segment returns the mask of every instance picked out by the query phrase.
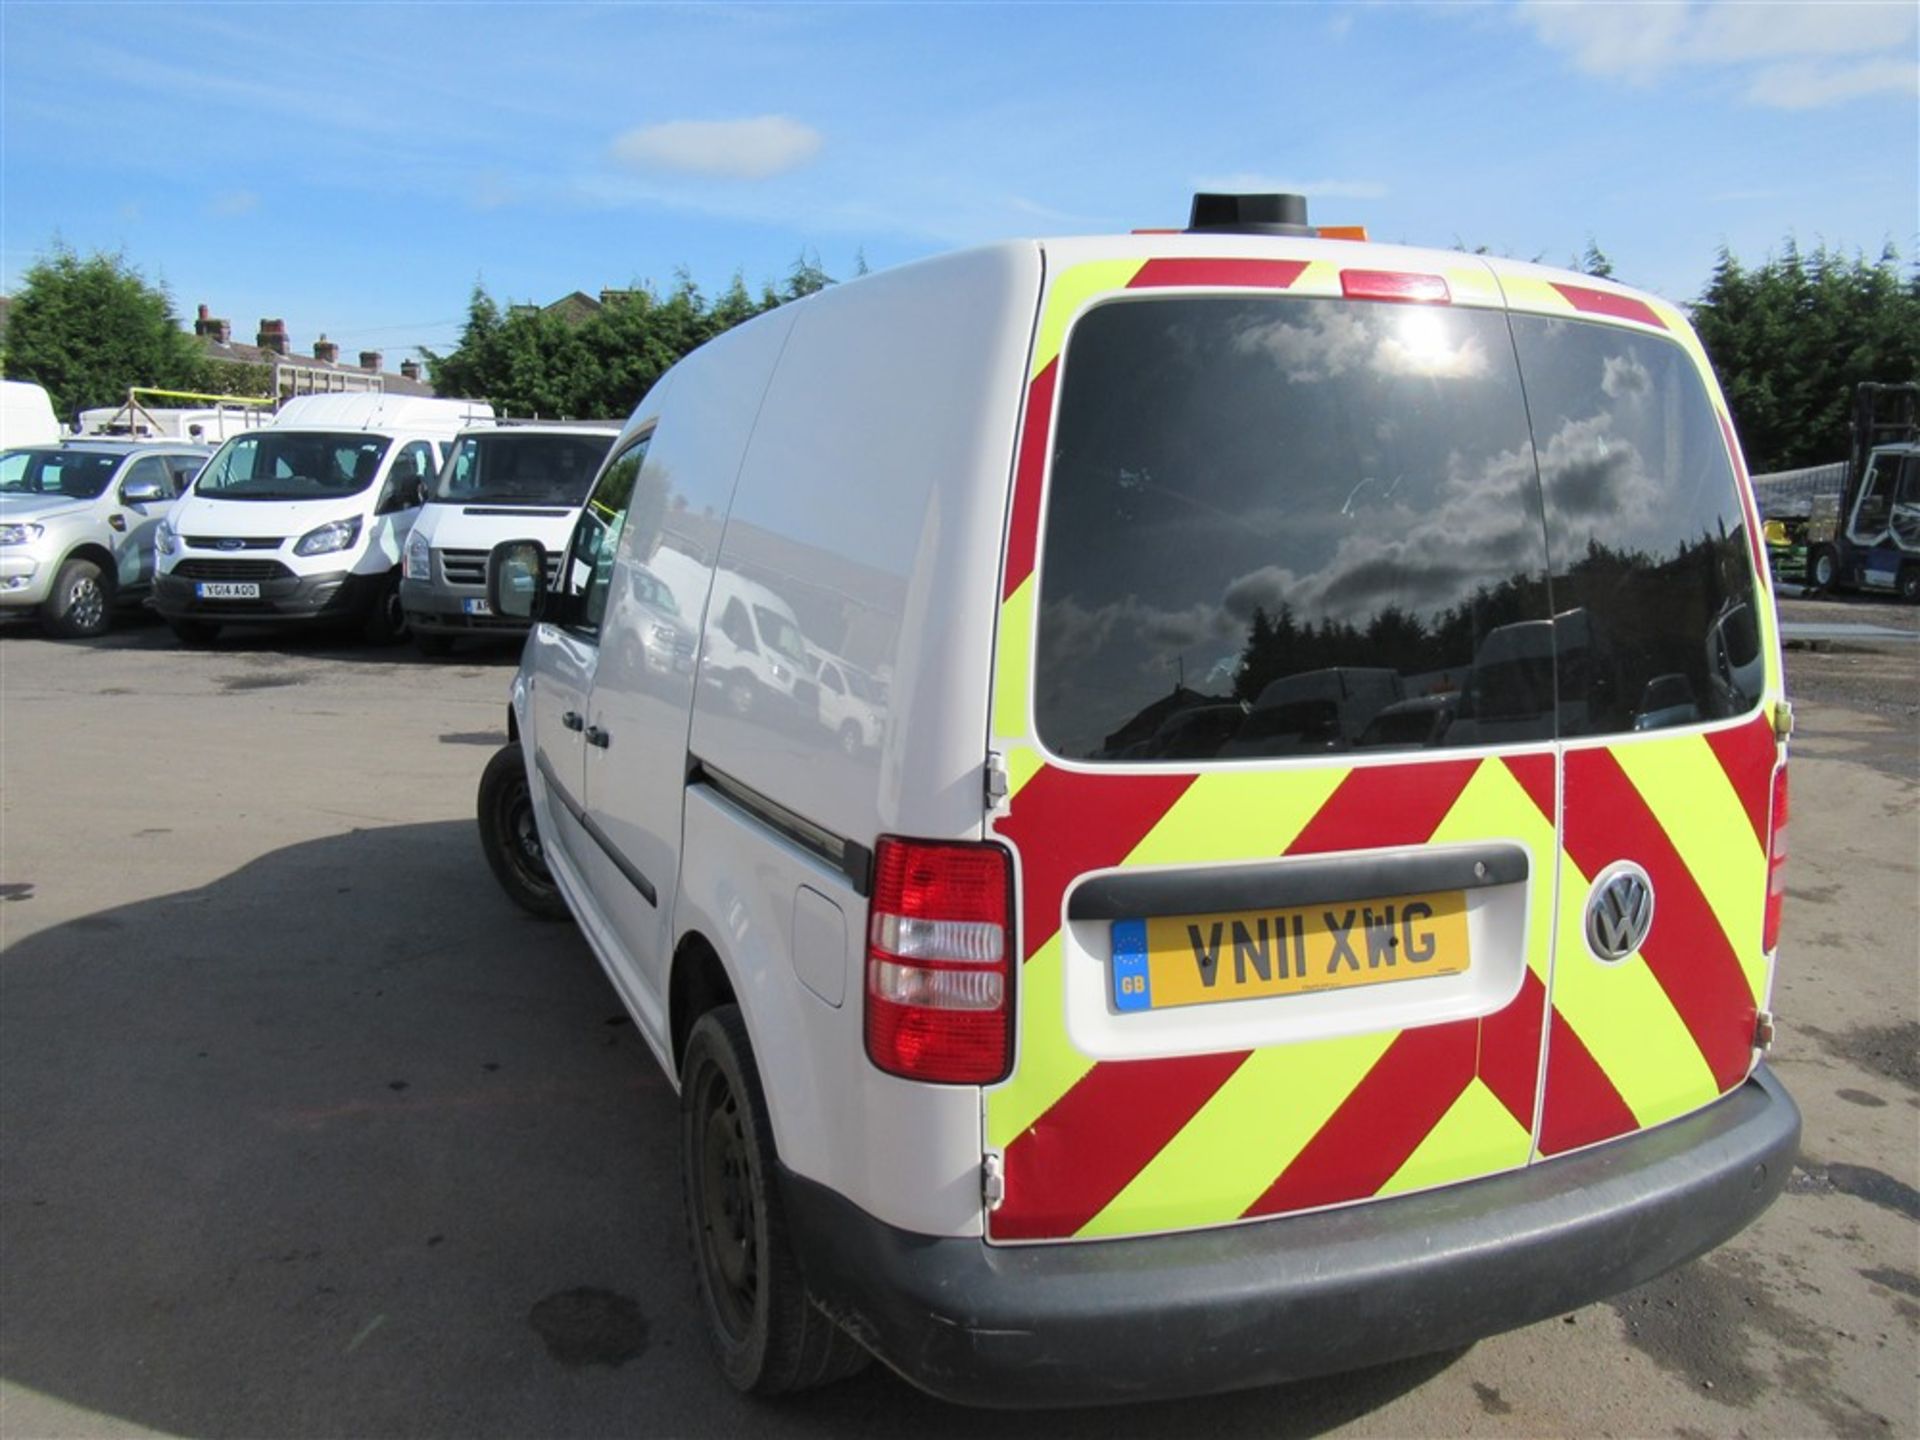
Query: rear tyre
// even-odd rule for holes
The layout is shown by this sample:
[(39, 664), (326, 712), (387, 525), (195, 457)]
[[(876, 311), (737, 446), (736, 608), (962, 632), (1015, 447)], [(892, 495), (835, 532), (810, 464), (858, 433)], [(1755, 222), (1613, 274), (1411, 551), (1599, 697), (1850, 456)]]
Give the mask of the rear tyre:
[(859, 724), (853, 720), (846, 720), (841, 726), (838, 734), (840, 749), (849, 758), (858, 758), (864, 747), (864, 738)]
[(408, 624), (399, 591), (399, 576), (396, 570), (382, 578), (371, 609), (362, 627), (362, 637), (369, 644), (380, 646), (392, 645), (406, 638), (408, 633)]
[(1897, 582), (1898, 597), (1904, 602), (1910, 604), (1920, 604), (1920, 564), (1907, 564), (1900, 571)]
[(451, 654), (455, 642), (454, 637), (443, 633), (422, 631), (416, 628), (411, 631), (414, 644), (422, 655), (429, 658), (443, 658)]
[(50, 595), (41, 612), (43, 624), (50, 633), (61, 638), (92, 638), (106, 633), (111, 624), (114, 595), (112, 582), (96, 561), (76, 557), (66, 561), (58, 571)]
[(735, 672), (728, 678), (725, 689), (725, 695), (729, 708), (734, 715), (743, 718), (750, 716), (756, 708), (758, 687), (752, 677), (743, 672)]
[(1831, 588), (1837, 576), (1837, 556), (1830, 547), (1820, 546), (1811, 551), (1807, 564), (1808, 587), (1815, 592), (1824, 592)]
[(221, 627), (215, 622), (170, 618), (165, 622), (177, 641), (186, 647), (200, 649), (210, 647), (218, 637)]
[(793, 1253), (776, 1180), (771, 1125), (739, 1007), (726, 1004), (701, 1016), (690, 1035), (681, 1069), (682, 1170), (690, 1238), (707, 1327), (728, 1381), (743, 1393), (773, 1397), (816, 1387), (855, 1374), (869, 1362), (869, 1354), (812, 1303)]
[(495, 877), (512, 900), (533, 915), (546, 920), (568, 919), (569, 913), (547, 867), (533, 809), (524, 759), (519, 744), (511, 742), (495, 753), (483, 773), (478, 794), (478, 821), (482, 848)]

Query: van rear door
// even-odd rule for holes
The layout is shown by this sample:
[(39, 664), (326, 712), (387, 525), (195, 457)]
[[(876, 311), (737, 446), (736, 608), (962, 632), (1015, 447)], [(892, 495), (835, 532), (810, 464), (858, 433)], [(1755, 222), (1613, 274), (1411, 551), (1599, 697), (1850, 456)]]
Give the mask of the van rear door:
[[(1446, 268), (1449, 305), (1349, 301), (1330, 263), (1193, 257), (1057, 265), (1044, 301), (1016, 473), (996, 664), (993, 731), (1010, 792), (991, 827), (1018, 855), (1022, 957), (1014, 1074), (985, 1096), (988, 1145), (1003, 1155), (1005, 1195), (987, 1222), (997, 1242), (1123, 1235), (1216, 1225), (1448, 1183), (1526, 1165), (1532, 1153), (1551, 960), (1558, 798), (1548, 557), (1526, 408), (1498, 286), (1479, 261)], [(1430, 723), (1372, 726), (1381, 710), (1412, 704)], [(1490, 645), (1515, 663), (1476, 678), (1476, 658)]]

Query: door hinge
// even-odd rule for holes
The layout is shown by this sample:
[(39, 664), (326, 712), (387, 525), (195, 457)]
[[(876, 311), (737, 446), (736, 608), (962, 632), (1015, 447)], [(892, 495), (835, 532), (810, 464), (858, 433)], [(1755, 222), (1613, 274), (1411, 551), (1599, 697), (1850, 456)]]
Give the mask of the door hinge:
[(1000, 752), (988, 751), (984, 771), (984, 795), (986, 807), (991, 811), (998, 811), (1004, 804), (1009, 794), (1009, 780), (1004, 757)]
[(981, 1170), (982, 1176), (982, 1199), (987, 1211), (997, 1210), (1005, 1200), (1006, 1186), (1003, 1155), (998, 1152), (988, 1152), (983, 1158)]
[(1776, 1038), (1776, 1029), (1774, 1019), (1770, 1011), (1761, 1010), (1756, 1014), (1753, 1047), (1763, 1054), (1769, 1052)]

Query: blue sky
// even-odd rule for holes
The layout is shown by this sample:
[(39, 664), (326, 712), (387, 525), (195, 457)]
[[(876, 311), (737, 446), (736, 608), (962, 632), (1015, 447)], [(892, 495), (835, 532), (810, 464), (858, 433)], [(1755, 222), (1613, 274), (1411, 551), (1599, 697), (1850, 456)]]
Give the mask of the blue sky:
[(1913, 255), (1920, 230), (1915, 4), (1502, 6), (1219, 5), (599, 6), (8, 4), (0, 9), (0, 284), (7, 292), (56, 235), (78, 250), (119, 250), (170, 290), (182, 317), (204, 300), (249, 341), (261, 316), (282, 317), (302, 351), (324, 330), (345, 352), (451, 346), (476, 279), (502, 299), (543, 299), (648, 279), (664, 287), (683, 264), (704, 288), (782, 278), (803, 248), (844, 278), (861, 252), (875, 269), (991, 238), (1181, 224), (1195, 187), (1305, 189), (1316, 221), (1365, 223), (1376, 238), (1467, 245), (1564, 264), (1595, 238), (1626, 280), (1683, 300), (1700, 291), (1720, 244), (1755, 262), (1787, 237)]

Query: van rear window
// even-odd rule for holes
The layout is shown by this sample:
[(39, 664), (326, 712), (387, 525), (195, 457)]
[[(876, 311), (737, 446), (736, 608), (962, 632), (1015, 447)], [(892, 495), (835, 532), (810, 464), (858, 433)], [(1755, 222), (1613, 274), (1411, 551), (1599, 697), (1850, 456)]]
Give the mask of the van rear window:
[(1077, 321), (1064, 354), (1040, 571), (1034, 711), (1040, 740), (1057, 755), (1088, 761), (1194, 761), (1506, 743), (1677, 724), (1746, 709), (1758, 698), (1752, 578), (1734, 483), (1703, 388), (1677, 345), (1612, 327), (1509, 318), (1500, 312), (1264, 296), (1116, 299)]

